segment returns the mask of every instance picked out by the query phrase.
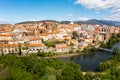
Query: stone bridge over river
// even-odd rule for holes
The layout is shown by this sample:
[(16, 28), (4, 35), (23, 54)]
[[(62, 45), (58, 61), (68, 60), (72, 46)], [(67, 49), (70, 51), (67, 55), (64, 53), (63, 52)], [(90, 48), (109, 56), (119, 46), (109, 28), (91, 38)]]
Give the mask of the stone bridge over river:
[(111, 49), (110, 49), (99, 47), (100, 50), (112, 52), (114, 51)]

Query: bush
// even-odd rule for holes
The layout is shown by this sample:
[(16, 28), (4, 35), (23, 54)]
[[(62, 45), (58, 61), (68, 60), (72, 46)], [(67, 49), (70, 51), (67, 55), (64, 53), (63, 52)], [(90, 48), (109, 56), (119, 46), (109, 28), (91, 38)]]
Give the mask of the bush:
[(66, 63), (60, 60), (56, 59), (48, 59), (38, 58), (35, 56), (31, 56), (33, 55), (26, 57), (20, 57), (8, 55), (4, 55), (6, 56), (0, 56), (0, 80), (83, 80), (82, 78), (84, 77), (83, 74), (81, 74), (80, 70), (79, 65), (78, 65), (74, 63)]
[(46, 41), (42, 42), (46, 45), (44, 46), (51, 47), (55, 47), (55, 44), (62, 43), (63, 43), (63, 41), (59, 41), (55, 40), (56, 41)]
[(44, 52), (38, 51), (37, 55), (41, 57), (54, 56), (56, 54), (53, 52)]

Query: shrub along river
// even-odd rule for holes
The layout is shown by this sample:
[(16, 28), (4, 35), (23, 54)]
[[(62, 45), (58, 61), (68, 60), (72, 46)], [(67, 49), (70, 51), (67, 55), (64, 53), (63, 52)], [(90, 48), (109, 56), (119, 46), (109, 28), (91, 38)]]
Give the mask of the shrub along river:
[[(78, 64), (80, 64), (81, 68), (81, 70), (85, 72), (90, 71), (98, 72), (96, 71), (98, 71), (98, 67), (99, 63), (100, 63), (110, 58), (111, 56), (112, 58), (113, 53), (111, 52), (103, 51), (101, 52), (97, 52), (91, 53), (87, 55), (78, 55), (70, 57), (61, 58), (57, 58), (59, 59), (67, 62), (72, 61)], [(117, 47), (120, 51), (120, 43), (118, 43), (112, 46), (114, 47), (112, 49), (116, 48)]]

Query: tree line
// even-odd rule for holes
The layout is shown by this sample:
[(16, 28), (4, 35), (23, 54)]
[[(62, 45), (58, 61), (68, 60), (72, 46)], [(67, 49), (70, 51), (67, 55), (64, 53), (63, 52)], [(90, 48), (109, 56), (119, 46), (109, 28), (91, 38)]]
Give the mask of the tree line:
[(32, 55), (25, 57), (19, 57), (15, 55), (8, 55), (0, 56), (0, 80), (104, 80), (108, 79), (109, 80), (120, 80), (120, 69), (115, 67), (109, 68), (109, 72), (105, 72), (105, 74), (102, 74), (102, 72), (98, 73), (88, 72), (85, 74), (83, 74), (81, 70), (80, 65), (76, 64), (73, 62), (64, 62), (60, 60), (56, 59), (49, 59), (39, 58), (35, 55), (32, 54)]

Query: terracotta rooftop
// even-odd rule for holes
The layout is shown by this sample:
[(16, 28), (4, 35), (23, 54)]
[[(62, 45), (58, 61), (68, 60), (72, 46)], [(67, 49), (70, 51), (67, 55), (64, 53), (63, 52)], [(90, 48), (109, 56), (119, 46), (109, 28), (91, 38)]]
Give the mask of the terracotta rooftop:
[(27, 46), (29, 47), (42, 47), (44, 45), (42, 44), (32, 44), (32, 43)]
[(7, 47), (19, 47), (19, 44), (4, 44), (0, 46)]
[(31, 40), (41, 40), (41, 38), (35, 37), (31, 38), (29, 39)]
[(0, 36), (10, 36), (10, 37), (15, 35), (11, 34), (0, 34)]

